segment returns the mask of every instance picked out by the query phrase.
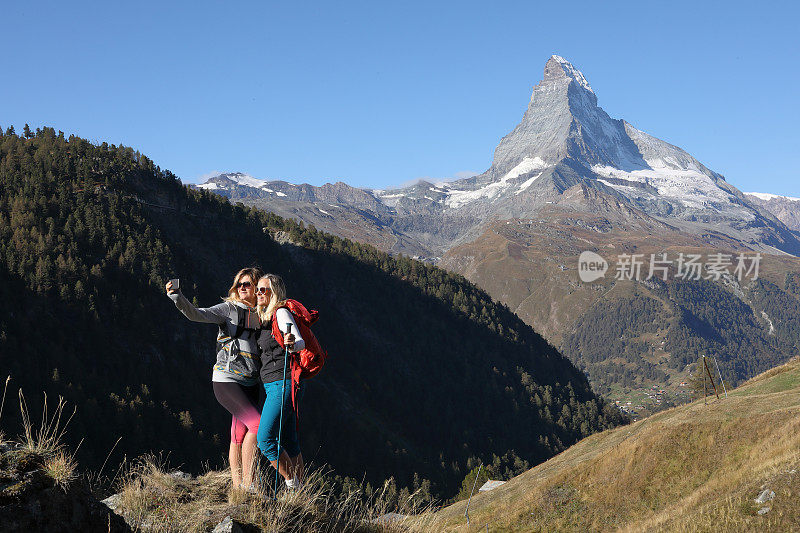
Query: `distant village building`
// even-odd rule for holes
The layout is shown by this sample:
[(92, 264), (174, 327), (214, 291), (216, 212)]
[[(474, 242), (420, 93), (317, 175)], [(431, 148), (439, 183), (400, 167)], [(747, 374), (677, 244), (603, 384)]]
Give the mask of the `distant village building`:
[(479, 488), (479, 492), (483, 492), (492, 490), (506, 483), (505, 481), (493, 480), (488, 480)]

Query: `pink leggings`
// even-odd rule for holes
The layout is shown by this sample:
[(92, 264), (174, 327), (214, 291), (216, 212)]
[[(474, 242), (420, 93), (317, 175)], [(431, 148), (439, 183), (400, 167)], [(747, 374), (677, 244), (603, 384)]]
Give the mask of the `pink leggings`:
[(247, 432), (257, 434), (261, 415), (258, 407), (259, 403), (260, 385), (246, 386), (233, 382), (212, 382), (214, 393), (218, 402), (232, 414), (231, 433), (231, 443), (241, 444)]

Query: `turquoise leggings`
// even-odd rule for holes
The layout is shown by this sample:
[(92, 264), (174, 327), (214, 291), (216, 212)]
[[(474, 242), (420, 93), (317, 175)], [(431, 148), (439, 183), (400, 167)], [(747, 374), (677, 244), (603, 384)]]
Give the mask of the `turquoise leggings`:
[[(272, 462), (278, 459), (278, 440), (283, 382), (279, 380), (264, 384), (266, 398), (262, 410), (257, 435), (258, 447), (264, 456)], [(291, 379), (286, 379), (285, 384), (284, 404), (281, 445), (281, 449), (286, 451), (289, 457), (296, 457), (300, 452), (299, 439), (297, 431), (296, 419), (291, 398)], [(305, 385), (301, 380), (299, 389), (296, 395), (298, 405), (302, 397)]]

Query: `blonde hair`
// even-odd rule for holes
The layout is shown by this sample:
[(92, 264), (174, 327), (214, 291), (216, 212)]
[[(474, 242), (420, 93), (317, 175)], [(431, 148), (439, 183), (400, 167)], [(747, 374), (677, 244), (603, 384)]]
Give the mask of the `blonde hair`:
[(235, 276), (232, 284), (228, 291), (228, 296), (222, 300), (229, 302), (238, 302), (249, 306), (249, 303), (239, 298), (238, 293), (237, 286), (243, 276), (249, 276), (254, 289), (254, 295), (255, 293), (255, 286), (257, 282), (263, 275), (262, 271), (256, 267), (248, 267), (240, 270)]
[(260, 319), (264, 322), (271, 320), (276, 310), (285, 304), (286, 296), (286, 292), (285, 285), (281, 277), (277, 275), (268, 273), (261, 276), (258, 281), (267, 280), (270, 292), (270, 298), (267, 305), (259, 305), (257, 308)]

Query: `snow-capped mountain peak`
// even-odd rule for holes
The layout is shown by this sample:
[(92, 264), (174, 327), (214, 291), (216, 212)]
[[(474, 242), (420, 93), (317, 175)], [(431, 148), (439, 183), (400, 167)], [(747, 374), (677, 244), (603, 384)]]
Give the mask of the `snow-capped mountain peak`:
[[(595, 93), (581, 71), (577, 69), (568, 61), (562, 57), (557, 55), (552, 55), (549, 61), (555, 61), (561, 68), (566, 76), (576, 82), (580, 86), (593, 94)], [(546, 69), (546, 76), (548, 72)]]
[(229, 173), (222, 173), (212, 177), (202, 184), (195, 186), (200, 189), (213, 190), (228, 190), (237, 187), (248, 187), (261, 190), (282, 197), (288, 196), (283, 192), (274, 190), (269, 186), (271, 182), (253, 177), (247, 174), (239, 172), (233, 172)]
[(538, 158), (553, 165), (567, 157), (586, 160), (591, 164), (603, 164), (641, 168), (646, 166), (626, 135), (622, 120), (612, 120), (597, 104), (597, 97), (585, 76), (567, 60), (554, 54), (546, 62), (541, 82), (534, 87), (528, 107), (519, 124), (501, 140), (495, 151), (492, 165), (488, 172), (489, 179), (499, 179), (526, 158)]
[(202, 184), (198, 185), (198, 188), (205, 189), (215, 189), (224, 184), (230, 184), (241, 185), (256, 188), (260, 188), (267, 183), (265, 180), (258, 179), (244, 173), (238, 172), (233, 172), (229, 173), (222, 173), (212, 177)]

